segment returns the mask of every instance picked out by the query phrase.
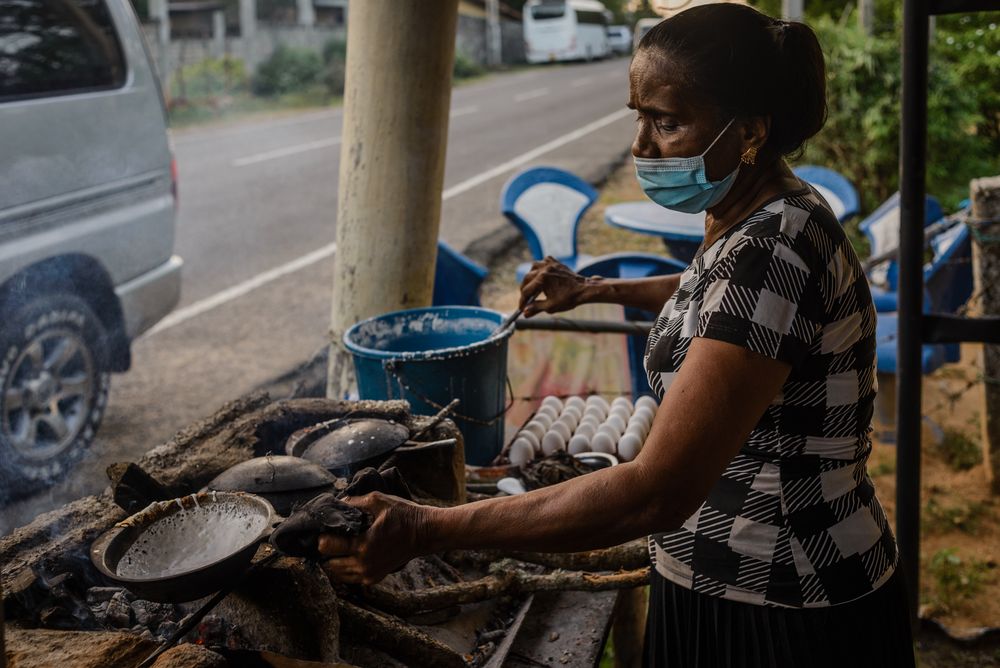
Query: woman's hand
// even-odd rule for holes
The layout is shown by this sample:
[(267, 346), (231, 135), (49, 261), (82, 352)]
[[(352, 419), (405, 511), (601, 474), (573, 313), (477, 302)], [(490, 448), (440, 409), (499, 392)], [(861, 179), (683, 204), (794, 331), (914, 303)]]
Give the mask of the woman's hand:
[[(588, 284), (588, 279), (572, 271), (568, 267), (550, 256), (534, 263), (522, 282), (519, 307), (524, 309), (524, 316), (529, 317), (541, 312), (554, 313), (569, 310), (586, 302)], [(538, 297), (544, 293), (544, 300)], [(534, 297), (535, 301), (528, 303)]]
[(372, 518), (372, 524), (366, 532), (360, 536), (348, 537), (325, 534), (319, 538), (319, 552), (331, 558), (323, 564), (325, 569), (334, 579), (345, 583), (371, 585), (376, 583), (422, 553), (419, 537), (422, 518), (421, 505), (396, 497), (375, 492), (363, 496), (346, 498), (342, 500), (367, 512)]

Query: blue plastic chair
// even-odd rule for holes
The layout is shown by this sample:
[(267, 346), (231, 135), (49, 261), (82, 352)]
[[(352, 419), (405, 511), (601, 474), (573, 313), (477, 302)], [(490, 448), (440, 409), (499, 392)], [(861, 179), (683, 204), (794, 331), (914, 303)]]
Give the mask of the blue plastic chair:
[[(898, 246), (899, 238), (899, 217), (900, 213), (899, 194), (897, 191), (860, 223), (859, 228), (868, 238), (872, 256), (880, 255)], [(877, 313), (897, 311), (898, 264), (895, 260), (890, 260), (869, 272), (869, 281)], [(927, 196), (925, 202), (925, 227), (934, 224), (943, 217), (943, 210), (938, 200), (932, 196)]]
[(825, 167), (810, 165), (803, 165), (794, 168), (793, 172), (797, 177), (813, 186), (828, 203), (839, 221), (842, 223), (859, 213), (860, 207), (859, 197), (857, 191), (847, 178), (833, 170)]
[[(584, 214), (597, 199), (598, 193), (592, 186), (573, 174), (555, 167), (533, 167), (518, 173), (505, 184), (501, 193), (500, 202), (501, 211), (524, 235), (534, 259), (539, 260), (551, 255), (574, 270), (586, 258), (578, 256), (576, 239), (578, 226)], [(524, 263), (517, 268), (517, 280), (521, 281), (532, 263)]]
[(439, 239), (433, 296), (433, 306), (459, 305), (464, 306), (480, 306), (479, 289), (487, 274), (488, 270), (454, 249)]
[[(620, 252), (597, 257), (579, 265), (575, 271), (585, 276), (599, 276), (611, 278), (642, 278), (683, 272), (688, 267), (684, 262), (650, 253)], [(652, 394), (646, 375), (643, 362), (647, 337), (638, 335), (628, 335), (628, 352), (632, 383), (633, 400), (644, 394)], [(654, 320), (658, 314), (634, 308), (625, 307), (625, 317), (629, 320)]]
[[(973, 289), (973, 277), (971, 267), (971, 236), (969, 228), (964, 223), (959, 223), (938, 235), (931, 242), (935, 259), (924, 268), (925, 293), (924, 298), (924, 313), (956, 313), (971, 296)], [(877, 366), (880, 373), (896, 374), (897, 364), (898, 312), (879, 313), (877, 317)], [(960, 346), (956, 343), (942, 344), (924, 344), (922, 352), (923, 374), (930, 374), (944, 364), (960, 361)]]

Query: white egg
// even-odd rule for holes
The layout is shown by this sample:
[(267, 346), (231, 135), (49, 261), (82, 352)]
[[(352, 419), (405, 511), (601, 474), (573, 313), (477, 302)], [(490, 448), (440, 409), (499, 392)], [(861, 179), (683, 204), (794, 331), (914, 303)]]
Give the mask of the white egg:
[(551, 406), (555, 409), (557, 413), (563, 409), (563, 403), (558, 397), (552, 396), (546, 396), (542, 401), (542, 406)]
[(566, 407), (574, 407), (582, 413), (584, 410), (586, 405), (585, 400), (578, 396), (572, 396), (568, 398), (564, 403)]
[(590, 447), (593, 452), (603, 452), (609, 454), (613, 454), (615, 449), (615, 439), (606, 432), (600, 431), (590, 440)]
[(552, 424), (549, 430), (549, 433), (556, 432), (562, 436), (564, 443), (568, 441), (572, 435), (572, 431), (566, 423), (557, 421)]
[(615, 428), (611, 425), (604, 423), (598, 427), (597, 434), (604, 433), (611, 439), (613, 444), (617, 441), (620, 435)]
[(633, 433), (637, 434), (643, 439), (648, 431), (648, 427), (642, 419), (631, 419), (626, 428), (626, 433)]
[(605, 422), (605, 424), (614, 428), (618, 436), (624, 433), (626, 429), (626, 422), (622, 418), (617, 415), (611, 414)]
[(623, 421), (627, 423), (630, 418), (632, 414), (627, 408), (621, 405), (611, 407), (609, 414), (609, 418), (612, 414), (620, 417)]
[(581, 422), (574, 433), (577, 435), (583, 435), (589, 439), (596, 433), (597, 429), (597, 425), (593, 423), (589, 422)]
[(579, 420), (571, 413), (569, 414), (564, 414), (556, 421), (566, 424), (572, 434), (578, 425)]
[(592, 394), (587, 396), (585, 400), (586, 406), (596, 405), (601, 403), (603, 400), (601, 396), (596, 394)]
[(557, 451), (565, 449), (566, 445), (567, 439), (563, 437), (561, 433), (555, 430), (552, 430), (546, 433), (542, 441), (542, 451), (545, 456), (551, 455)]
[(617, 444), (617, 453), (620, 459), (624, 461), (633, 461), (642, 448), (642, 440), (636, 434), (630, 433), (625, 433)]
[(525, 429), (518, 433), (516, 439), (527, 439), (532, 445), (534, 451), (539, 453), (540, 449), (540, 440), (533, 431)]
[(582, 452), (590, 451), (591, 447), (591, 439), (585, 435), (581, 434), (575, 434), (569, 442), (567, 447), (569, 454), (578, 454)]
[(593, 426), (595, 430), (604, 420), (593, 414), (587, 414), (582, 417), (578, 425), (578, 426), (585, 424), (589, 424)]
[(533, 444), (527, 439), (521, 436), (512, 443), (508, 452), (508, 457), (511, 463), (516, 466), (521, 466), (533, 460), (535, 455), (535, 450)]
[(656, 399), (648, 395), (643, 395), (636, 400), (635, 405), (636, 409), (646, 406), (655, 412), (659, 405)]
[(531, 420), (538, 422), (544, 426), (546, 430), (547, 430), (555, 420), (547, 413), (537, 413)]
[(619, 405), (623, 406), (631, 412), (633, 407), (632, 401), (628, 398), (624, 396), (621, 396), (614, 398), (611, 404), (612, 407), (619, 406)]
[(655, 409), (648, 406), (640, 406), (635, 411), (634, 415), (646, 416), (650, 422), (655, 417), (656, 411)]
[(596, 405), (586, 407), (584, 412), (584, 416), (591, 415), (602, 421), (607, 417), (608, 413), (606, 409)]
[(561, 416), (571, 415), (574, 416), (577, 422), (582, 418), (583, 414), (583, 409), (578, 408), (572, 405), (568, 405), (562, 410)]
[(532, 432), (536, 437), (540, 441), (548, 430), (548, 426), (537, 420), (531, 420), (524, 428), (524, 430)]
[(560, 410), (551, 405), (543, 405), (536, 410), (536, 415), (548, 415), (553, 421), (559, 416)]

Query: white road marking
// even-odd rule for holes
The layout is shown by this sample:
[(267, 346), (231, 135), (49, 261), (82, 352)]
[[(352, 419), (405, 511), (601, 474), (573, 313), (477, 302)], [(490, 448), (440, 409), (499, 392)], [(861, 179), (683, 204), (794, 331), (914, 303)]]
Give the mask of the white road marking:
[(516, 102), (521, 102), (533, 99), (547, 95), (550, 89), (547, 86), (542, 88), (536, 89), (515, 95), (513, 99)]
[(195, 317), (245, 295), (254, 290), (278, 279), (307, 267), (333, 255), (336, 249), (336, 243), (332, 243), (277, 267), (261, 273), (251, 278), (173, 312), (148, 331), (146, 337), (167, 330)]
[(475, 105), (463, 107), (452, 109), (450, 113), (450, 118), (455, 118), (469, 114), (475, 113), (479, 111), (479, 107)]
[[(173, 312), (148, 331), (144, 336), (150, 336), (162, 332), (243, 296), (267, 284), (312, 265), (333, 255), (336, 249), (336, 243), (331, 243), (307, 254), (264, 272), (224, 290)], [(551, 141), (457, 184), (443, 191), (442, 200), (448, 200), (551, 151), (632, 114), (630, 109), (620, 109)]]
[(260, 163), (266, 161), (290, 156), (305, 152), (339, 145), (341, 141), (341, 137), (336, 137), (280, 148), (235, 159), (231, 164), (234, 167), (243, 167)]
[(582, 77), (572, 81), (571, 84), (572, 87), (578, 87), (586, 85), (592, 82), (592, 77)]
[(495, 177), (525, 164), (546, 153), (578, 139), (594, 131), (632, 114), (632, 110), (625, 108), (612, 113), (533, 149), (493, 168), (470, 178), (445, 190), (441, 198), (445, 200), (463, 193)]

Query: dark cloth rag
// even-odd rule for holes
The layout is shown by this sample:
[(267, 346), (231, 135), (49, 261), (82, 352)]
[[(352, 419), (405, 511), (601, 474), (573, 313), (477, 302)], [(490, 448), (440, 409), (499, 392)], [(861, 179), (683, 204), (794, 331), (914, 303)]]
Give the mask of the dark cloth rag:
[(371, 517), (363, 511), (343, 501), (344, 497), (359, 496), (376, 491), (410, 500), (411, 494), (397, 469), (393, 468), (380, 472), (373, 468), (367, 468), (358, 472), (344, 491), (337, 494), (323, 493), (294, 509), (290, 516), (280, 524), (270, 537), (271, 545), (284, 554), (319, 561), (325, 558), (318, 551), (319, 536), (324, 532), (342, 536), (357, 536), (367, 530), (371, 523)]

